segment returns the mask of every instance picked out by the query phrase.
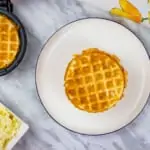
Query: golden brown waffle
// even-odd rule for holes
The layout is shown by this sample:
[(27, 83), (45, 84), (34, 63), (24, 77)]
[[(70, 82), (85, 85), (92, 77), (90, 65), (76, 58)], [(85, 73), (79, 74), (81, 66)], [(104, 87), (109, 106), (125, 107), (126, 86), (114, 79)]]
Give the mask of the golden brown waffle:
[(123, 97), (124, 87), (125, 89), (126, 83), (127, 75), (122, 66), (120, 65), (119, 60), (117, 57), (106, 53), (95, 48), (90, 48), (92, 49), (84, 50), (81, 55), (75, 55), (68, 65), (65, 76), (65, 88), (66, 94), (68, 98), (73, 104), (76, 107), (82, 110), (89, 112), (102, 112), (109, 109), (114, 106), (115, 106), (118, 101)]
[(19, 50), (20, 40), (19, 42), (18, 28), (14, 22), (13, 22), (5, 16), (4, 15), (0, 15), (0, 69), (2, 69), (7, 67), (14, 61)]

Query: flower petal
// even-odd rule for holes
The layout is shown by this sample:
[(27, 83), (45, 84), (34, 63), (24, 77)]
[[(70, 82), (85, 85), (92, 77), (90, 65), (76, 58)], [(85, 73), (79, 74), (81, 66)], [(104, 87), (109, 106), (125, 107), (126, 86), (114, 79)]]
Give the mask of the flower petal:
[(123, 17), (131, 20), (135, 22), (140, 23), (142, 19), (140, 16), (133, 16), (125, 12), (121, 9), (117, 8), (113, 8), (110, 10), (110, 14), (117, 16)]
[(119, 0), (120, 6), (123, 11), (133, 16), (140, 16), (142, 19), (141, 15), (142, 16), (140, 12), (132, 3), (127, 0)]

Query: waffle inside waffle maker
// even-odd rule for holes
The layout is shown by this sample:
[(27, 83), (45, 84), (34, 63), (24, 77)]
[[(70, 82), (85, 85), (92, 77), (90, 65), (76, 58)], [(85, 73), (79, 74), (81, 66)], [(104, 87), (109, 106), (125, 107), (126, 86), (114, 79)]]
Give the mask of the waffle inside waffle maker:
[(16, 68), (23, 58), (26, 48), (26, 41), (27, 43), (25, 31), (23, 26), (19, 19), (13, 14), (13, 6), (10, 0), (0, 0), (0, 76), (4, 75), (10, 72)]

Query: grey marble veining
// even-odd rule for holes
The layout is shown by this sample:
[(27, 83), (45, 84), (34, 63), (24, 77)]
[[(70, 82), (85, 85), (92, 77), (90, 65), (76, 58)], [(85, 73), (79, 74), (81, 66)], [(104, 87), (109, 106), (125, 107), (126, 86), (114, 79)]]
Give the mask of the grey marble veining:
[[(91, 3), (86, 2), (84, 2), (81, 0), (12, 0), (15, 6), (15, 10), (14, 12), (21, 20), (25, 26), (27, 32), (28, 40), (28, 45), (26, 54), (22, 62), (17, 69), (8, 75), (0, 78), (0, 100), (30, 125), (30, 129), (27, 133), (14, 148), (14, 150), (150, 150), (150, 102), (148, 102), (144, 110), (141, 114), (136, 120), (126, 127), (114, 133), (100, 136), (87, 136), (74, 133), (67, 130), (62, 127), (55, 122), (48, 116), (40, 102), (36, 91), (35, 84), (35, 68), (37, 59), (44, 44), (51, 35), (60, 27), (64, 25), (69, 22), (82, 18), (89, 17), (100, 17), (115, 20), (115, 18), (112, 18), (108, 13), (101, 10), (99, 6), (91, 5)], [(150, 52), (150, 29), (137, 25), (129, 21), (127, 21), (120, 19), (116, 20), (130, 29), (142, 40), (147, 50)]]

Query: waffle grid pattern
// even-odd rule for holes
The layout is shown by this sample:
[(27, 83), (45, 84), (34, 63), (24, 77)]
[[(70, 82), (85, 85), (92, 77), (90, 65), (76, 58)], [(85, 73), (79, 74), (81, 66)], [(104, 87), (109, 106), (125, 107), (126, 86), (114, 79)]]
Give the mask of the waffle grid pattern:
[(65, 87), (66, 93), (69, 99), (77, 108), (90, 112), (101, 112), (106, 110), (116, 105), (117, 101), (119, 101), (123, 95), (124, 87), (124, 74), (123, 70), (119, 64), (118, 63), (116, 58), (105, 53), (94, 49), (95, 50), (89, 50), (85, 51), (80, 55), (75, 56), (69, 64), (67, 70), (65, 77)]
[(8, 67), (14, 60), (18, 52), (19, 48), (19, 38), (17, 26), (9, 19), (6, 16), (0, 15), (0, 69), (2, 69)]

